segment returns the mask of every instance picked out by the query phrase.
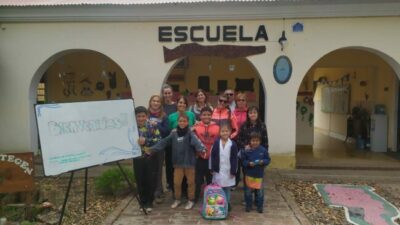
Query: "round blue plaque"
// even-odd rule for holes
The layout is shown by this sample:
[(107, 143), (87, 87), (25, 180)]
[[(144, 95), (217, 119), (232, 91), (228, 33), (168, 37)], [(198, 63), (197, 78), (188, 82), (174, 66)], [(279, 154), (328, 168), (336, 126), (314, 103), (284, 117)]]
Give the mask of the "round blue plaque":
[(277, 83), (278, 82), (280, 84), (284, 84), (288, 82), (291, 76), (292, 72), (292, 65), (290, 59), (286, 56), (279, 56), (276, 60), (274, 64), (273, 71), (274, 77)]

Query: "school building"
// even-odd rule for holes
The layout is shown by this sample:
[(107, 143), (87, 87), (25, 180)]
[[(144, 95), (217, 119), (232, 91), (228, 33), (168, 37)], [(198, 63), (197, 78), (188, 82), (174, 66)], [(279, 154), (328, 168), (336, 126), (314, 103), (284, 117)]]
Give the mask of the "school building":
[(374, 165), (394, 167), (398, 165), (400, 125), (399, 115), (400, 37), (400, 2), (395, 0), (348, 0), (344, 1), (282, 0), (113, 0), (0, 0), (0, 152), (36, 152), (40, 149), (34, 108), (34, 104), (133, 98), (136, 105), (148, 105), (149, 96), (160, 92), (162, 84), (167, 82), (173, 86), (176, 95), (183, 94), (193, 101), (193, 93), (199, 88), (206, 90), (214, 106), (217, 98), (227, 87), (247, 93), (249, 104), (259, 106), (268, 129), (272, 168), (306, 167), (315, 164), (335, 167), (336, 158), (346, 161), (345, 166), (355, 165), (361, 161), (375, 158)]

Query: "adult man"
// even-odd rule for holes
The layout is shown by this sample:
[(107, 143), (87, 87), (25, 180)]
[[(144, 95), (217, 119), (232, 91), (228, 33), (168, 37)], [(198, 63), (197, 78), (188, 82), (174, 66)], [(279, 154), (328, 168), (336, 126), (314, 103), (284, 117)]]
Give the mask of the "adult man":
[(229, 89), (225, 90), (224, 94), (227, 98), (230, 110), (231, 110), (232, 113), (236, 107), (236, 104), (234, 100), (235, 98), (234, 91), (232, 89)]

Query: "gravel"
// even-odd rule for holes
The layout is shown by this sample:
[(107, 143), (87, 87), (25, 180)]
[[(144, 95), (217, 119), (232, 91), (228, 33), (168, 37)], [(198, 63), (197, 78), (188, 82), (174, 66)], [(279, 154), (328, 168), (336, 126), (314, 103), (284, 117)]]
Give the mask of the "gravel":
[[(366, 185), (376, 188), (375, 192), (390, 202), (399, 209), (400, 203), (400, 197), (391, 193), (400, 193), (399, 190), (393, 190), (386, 191), (389, 189), (387, 187), (383, 188), (375, 183), (365, 183), (361, 182), (347, 183), (340, 180), (328, 180), (302, 181), (294, 179), (282, 179), (277, 185), (288, 190), (294, 197), (296, 202), (302, 211), (307, 217), (312, 224), (321, 225), (343, 225), (352, 224), (347, 222), (343, 208), (330, 207), (325, 204), (312, 184), (316, 183), (329, 184), (327, 183), (336, 184), (345, 184), (362, 185)], [(398, 219), (395, 221), (400, 224), (400, 220)]]

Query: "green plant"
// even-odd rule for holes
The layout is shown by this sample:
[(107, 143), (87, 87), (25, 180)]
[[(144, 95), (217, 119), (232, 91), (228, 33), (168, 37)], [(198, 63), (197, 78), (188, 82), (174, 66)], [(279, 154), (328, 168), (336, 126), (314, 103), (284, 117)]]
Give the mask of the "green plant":
[(36, 223), (28, 221), (25, 220), (21, 222), (20, 225), (33, 225)]
[[(118, 167), (114, 167), (114, 168), (109, 169), (102, 173), (99, 177), (95, 178), (95, 186), (96, 190), (103, 194), (108, 195), (117, 195), (128, 188), (129, 186), (124, 176), (121, 172), (121, 171)], [(135, 182), (135, 178), (132, 169), (128, 169), (127, 167), (122, 167), (124, 172), (125, 173), (132, 184)]]

